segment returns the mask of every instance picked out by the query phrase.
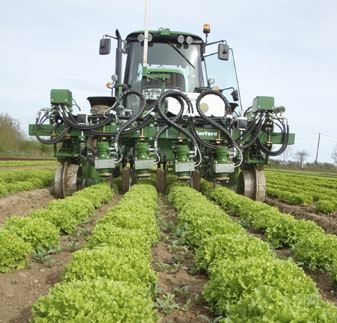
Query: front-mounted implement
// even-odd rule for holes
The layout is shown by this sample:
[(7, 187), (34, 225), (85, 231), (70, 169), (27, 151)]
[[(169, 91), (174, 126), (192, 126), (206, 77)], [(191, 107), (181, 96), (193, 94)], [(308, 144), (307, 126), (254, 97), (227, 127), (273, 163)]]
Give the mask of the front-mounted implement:
[[(284, 117), (284, 108), (275, 106), (273, 96), (256, 96), (251, 107), (242, 111), (232, 48), (223, 40), (210, 43), (196, 35), (162, 28), (158, 30), (132, 32), (124, 41), (117, 30), (114, 36), (104, 35), (100, 42), (100, 54), (109, 54), (111, 49), (111, 39), (117, 40), (115, 72), (108, 87), (111, 91), (107, 96), (89, 96), (90, 114), (74, 113), (76, 108), (70, 91), (66, 89), (51, 89), (50, 108), (40, 110), (35, 124), (30, 125), (29, 133), (36, 136), (42, 143), (54, 145), (55, 154), (60, 164), (55, 173), (55, 190), (57, 195), (62, 197), (70, 195), (77, 189), (105, 180), (113, 181), (117, 177), (121, 177), (122, 189), (125, 193), (132, 183), (149, 178), (155, 172), (158, 191), (163, 192), (165, 188), (165, 179), (168, 172), (174, 173), (181, 180), (189, 182), (198, 190), (201, 177), (228, 186), (241, 193), (254, 199), (263, 200), (265, 195), (265, 182), (263, 167), (268, 161), (268, 157), (281, 154), (289, 144), (294, 144), (294, 134), (289, 133), (287, 121)], [(208, 36), (210, 27), (206, 25), (203, 32)]]

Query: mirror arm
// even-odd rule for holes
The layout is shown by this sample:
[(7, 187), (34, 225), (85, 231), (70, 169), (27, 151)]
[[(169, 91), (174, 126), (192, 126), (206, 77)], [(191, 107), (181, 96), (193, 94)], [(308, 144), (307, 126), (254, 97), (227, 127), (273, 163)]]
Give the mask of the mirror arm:
[(206, 43), (205, 46), (214, 45), (214, 44), (223, 43), (227, 44), (227, 41), (225, 40), (218, 40), (220, 41), (215, 41), (210, 43)]

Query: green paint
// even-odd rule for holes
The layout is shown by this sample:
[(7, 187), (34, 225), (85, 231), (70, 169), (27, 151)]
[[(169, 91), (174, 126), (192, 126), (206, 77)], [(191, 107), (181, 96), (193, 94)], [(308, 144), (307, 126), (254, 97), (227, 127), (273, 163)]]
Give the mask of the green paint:
[(224, 163), (228, 162), (229, 154), (229, 152), (228, 147), (222, 146), (218, 146), (216, 149), (216, 161), (219, 163)]
[(52, 105), (67, 105), (65, 106), (71, 107), (72, 105), (72, 93), (70, 90), (66, 89), (52, 89), (50, 93), (50, 101)]
[(273, 110), (274, 106), (274, 97), (264, 96), (257, 96), (253, 101), (252, 108), (252, 112), (263, 111), (269, 111)]
[(176, 160), (179, 162), (185, 162), (189, 161), (189, 149), (188, 145), (179, 145), (177, 146), (176, 155)]
[(108, 142), (100, 141), (102, 142), (97, 142), (96, 146), (97, 150), (97, 157), (100, 159), (105, 159), (109, 158), (109, 144)]

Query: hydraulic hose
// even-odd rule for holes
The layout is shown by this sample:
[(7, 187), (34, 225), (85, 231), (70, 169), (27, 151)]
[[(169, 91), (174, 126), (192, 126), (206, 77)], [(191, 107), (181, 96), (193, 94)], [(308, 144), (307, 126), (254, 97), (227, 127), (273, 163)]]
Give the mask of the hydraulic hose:
[(197, 133), (194, 126), (192, 118), (189, 118), (189, 127), (191, 131), (192, 134), (197, 142), (207, 148), (212, 149), (216, 149), (218, 146), (207, 142), (201, 139)]
[(140, 130), (149, 124), (152, 118), (152, 115), (148, 115), (141, 123), (134, 127), (126, 130), (124, 130), (123, 134), (129, 134)]
[(90, 131), (91, 134), (97, 136), (101, 136), (106, 137), (104, 136), (113, 137), (117, 135), (118, 132), (118, 136), (117, 141), (115, 139), (115, 143), (117, 143), (121, 134), (121, 133), (126, 134), (134, 132), (141, 129), (149, 123), (151, 119), (151, 118), (150, 114), (142, 123), (131, 129), (126, 130), (127, 126), (128, 127), (139, 118), (144, 111), (145, 109), (145, 99), (142, 94), (136, 91), (132, 90), (128, 90), (122, 94), (118, 100), (119, 103), (123, 98), (133, 94), (139, 96), (141, 101), (140, 108), (139, 112), (133, 116), (115, 132), (105, 132), (93, 130)]
[(131, 95), (135, 95), (139, 97), (140, 101), (139, 107), (140, 107), (138, 112), (131, 116), (117, 131), (115, 135), (115, 145), (118, 146), (119, 144), (119, 139), (121, 135), (124, 131), (126, 129), (135, 121), (142, 115), (145, 109), (146, 103), (145, 97), (139, 92), (134, 90), (126, 90), (119, 99), (118, 101), (119, 101)]
[(211, 118), (206, 116), (200, 107), (200, 103), (203, 98), (208, 95), (215, 95), (219, 97), (224, 103), (225, 107), (225, 114), (230, 113), (230, 106), (229, 102), (226, 98), (221, 92), (214, 90), (206, 90), (199, 95), (196, 101), (196, 108), (200, 116), (208, 123), (214, 127), (219, 130), (224, 134), (227, 141), (230, 146), (235, 146), (234, 140), (233, 139), (227, 129), (226, 129), (214, 120)]
[[(169, 97), (173, 97), (177, 100), (180, 105), (180, 109), (178, 114), (172, 118), (169, 119), (173, 121), (174, 122), (175, 122), (180, 119), (184, 111), (184, 101), (182, 97), (183, 96), (177, 95), (173, 96), (173, 95)], [(166, 124), (166, 125), (159, 129), (156, 134), (154, 142), (157, 143), (159, 138), (163, 132), (167, 130), (170, 126)]]
[[(44, 144), (56, 144), (61, 141), (65, 137), (68, 132), (70, 128), (69, 126), (66, 126), (60, 133), (57, 137), (55, 137), (52, 139), (45, 139), (40, 136), (37, 134), (35, 135), (38, 141)], [(37, 129), (38, 129), (42, 126), (45, 121), (49, 120), (48, 113), (52, 110), (47, 110), (40, 119), (40, 114), (37, 116), (35, 124)], [(39, 111), (41, 112), (43, 110)]]
[(277, 123), (277, 125), (281, 130), (281, 132), (283, 136), (282, 144), (279, 150), (273, 151), (267, 147), (261, 142), (260, 138), (257, 138), (257, 142), (261, 150), (266, 154), (270, 156), (277, 156), (283, 153), (286, 149), (288, 144), (289, 132), (289, 126), (279, 119), (275, 119), (281, 124), (279, 126)]
[(62, 140), (66, 135), (70, 128), (68, 126), (64, 128), (58, 136), (52, 139), (44, 139), (39, 136), (40, 135), (35, 135), (38, 141), (44, 144), (56, 144)]
[(166, 116), (164, 112), (161, 110), (164, 100), (170, 97), (176, 98), (179, 97), (187, 103), (188, 109), (191, 112), (193, 109), (192, 104), (190, 100), (184, 93), (175, 91), (174, 90), (170, 90), (165, 92), (159, 97), (159, 98), (156, 103), (156, 110), (160, 115), (166, 122), (168, 124), (173, 127), (177, 130), (182, 133), (187, 137), (190, 138), (195, 148), (196, 146), (197, 148), (197, 143), (194, 137), (185, 129), (180, 126), (172, 120)]
[(263, 125), (263, 117), (259, 118), (258, 123), (252, 123), (252, 125), (248, 128), (247, 129), (241, 138), (239, 142), (242, 142), (244, 138), (245, 137), (249, 134), (251, 133), (253, 134), (251, 138), (248, 143), (244, 144), (243, 146), (239, 146), (241, 150), (242, 149), (247, 149), (253, 145), (256, 141), (258, 137), (260, 131)]
[[(70, 127), (74, 128), (78, 130), (85, 131), (96, 129), (108, 124), (112, 122), (115, 117), (114, 113), (109, 117), (96, 124), (86, 125), (80, 124), (75, 120), (71, 114), (67, 114), (62, 108), (61, 110), (61, 114), (65, 123)], [(115, 105), (119, 102), (118, 101), (117, 99)], [(113, 107), (110, 108), (106, 110), (109, 110), (113, 108)]]

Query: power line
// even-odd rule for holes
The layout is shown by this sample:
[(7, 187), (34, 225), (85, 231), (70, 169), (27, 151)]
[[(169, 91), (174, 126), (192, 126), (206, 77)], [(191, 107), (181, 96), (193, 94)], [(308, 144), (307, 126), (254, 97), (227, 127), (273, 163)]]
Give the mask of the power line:
[(322, 134), (321, 135), (326, 138), (323, 139), (330, 141), (337, 142), (337, 138), (335, 137), (330, 136)]

